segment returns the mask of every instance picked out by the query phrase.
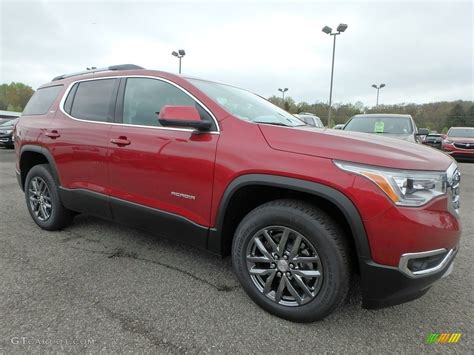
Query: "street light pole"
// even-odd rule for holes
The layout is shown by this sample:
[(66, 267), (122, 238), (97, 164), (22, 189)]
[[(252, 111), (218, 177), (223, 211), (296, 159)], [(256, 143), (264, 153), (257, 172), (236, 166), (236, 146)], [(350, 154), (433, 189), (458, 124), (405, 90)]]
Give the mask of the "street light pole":
[(179, 59), (179, 74), (181, 74), (181, 63), (182, 57), (184, 57), (186, 53), (185, 54), (185, 50), (181, 49), (180, 50), (171, 52), (173, 53), (171, 54)]
[(330, 89), (329, 105), (328, 122), (328, 127), (331, 127), (331, 121), (332, 105), (332, 101), (333, 81), (334, 66), (335, 56), (336, 38), (336, 34), (334, 34), (333, 37), (333, 45), (332, 64), (331, 70)]
[(378, 107), (379, 103), (379, 93), (380, 89), (381, 89), (386, 86), (386, 85), (382, 83), (378, 86), (374, 84), (371, 86), (377, 90), (377, 96), (376, 103), (376, 107)]
[(329, 35), (333, 36), (333, 43), (332, 64), (331, 70), (330, 91), (329, 103), (328, 122), (328, 127), (331, 127), (331, 123), (332, 103), (333, 79), (334, 70), (335, 54), (336, 40), (336, 36), (340, 34), (346, 30), (348, 26), (346, 25), (348, 24), (340, 24), (337, 28), (337, 32), (332, 32), (332, 28), (326, 26), (321, 30), (325, 33)]
[(288, 88), (283, 88), (285, 89), (280, 88), (278, 89), (282, 94), (283, 105), (285, 102), (285, 92), (288, 91)]

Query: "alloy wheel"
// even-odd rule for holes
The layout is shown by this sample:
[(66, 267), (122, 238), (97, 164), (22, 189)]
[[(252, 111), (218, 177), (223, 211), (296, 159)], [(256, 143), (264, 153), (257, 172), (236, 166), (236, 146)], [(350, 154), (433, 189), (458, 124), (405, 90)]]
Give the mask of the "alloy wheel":
[(49, 188), (45, 181), (40, 177), (34, 177), (30, 182), (28, 190), (28, 195), (30, 207), (33, 212), (38, 220), (42, 222), (46, 221), (51, 217), (52, 209), (52, 201)]
[(269, 226), (258, 231), (251, 239), (247, 247), (246, 260), (248, 272), (254, 284), (260, 292), (273, 301), (284, 306), (302, 306), (315, 298), (321, 287), (323, 279), (323, 272), (321, 262), (315, 247), (309, 240), (300, 233), (290, 228), (282, 226)]

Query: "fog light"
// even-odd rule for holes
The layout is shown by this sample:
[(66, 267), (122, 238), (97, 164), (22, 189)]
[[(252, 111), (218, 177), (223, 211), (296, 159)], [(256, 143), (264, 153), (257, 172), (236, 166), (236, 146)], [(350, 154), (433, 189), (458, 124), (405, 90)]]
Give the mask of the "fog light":
[(421, 271), (435, 267), (440, 264), (448, 252), (446, 250), (446, 252), (439, 254), (431, 256), (419, 258), (410, 259), (407, 264), (408, 269), (413, 272)]

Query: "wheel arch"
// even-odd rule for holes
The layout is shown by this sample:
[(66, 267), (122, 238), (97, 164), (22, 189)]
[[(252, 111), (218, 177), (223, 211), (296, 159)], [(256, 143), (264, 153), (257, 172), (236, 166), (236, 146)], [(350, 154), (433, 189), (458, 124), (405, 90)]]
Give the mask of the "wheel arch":
[[(325, 207), (334, 207), (333, 212), (344, 218), (351, 235), (358, 259), (370, 259), (370, 250), (366, 233), (360, 214), (351, 200), (341, 192), (326, 185), (299, 179), (273, 175), (261, 174), (248, 174), (240, 176), (231, 182), (224, 193), (218, 209), (215, 227), (210, 230), (208, 241), (208, 249), (212, 252), (224, 256), (229, 255), (236, 225), (238, 225), (240, 217), (248, 212), (245, 207), (236, 209), (232, 204), (238, 204), (242, 195), (248, 205), (247, 209), (252, 209), (260, 204), (256, 192), (263, 195), (263, 203), (276, 198), (295, 197), (307, 199), (314, 204), (325, 203)], [(233, 211), (237, 211), (237, 218), (232, 216)]]
[(21, 148), (19, 161), (20, 177), (21, 188), (24, 190), (25, 183), (27, 174), (33, 166), (41, 164), (49, 164), (51, 172), (55, 181), (59, 187), (60, 183), (59, 177), (54, 159), (49, 151), (45, 148), (40, 146), (32, 145), (26, 145)]

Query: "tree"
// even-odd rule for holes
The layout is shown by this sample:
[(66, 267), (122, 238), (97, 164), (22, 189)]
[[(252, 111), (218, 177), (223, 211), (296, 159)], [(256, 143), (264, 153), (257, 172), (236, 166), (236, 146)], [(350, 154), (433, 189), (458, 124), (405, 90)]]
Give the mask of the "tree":
[(466, 116), (465, 112), (463, 108), (460, 104), (456, 104), (451, 110), (448, 115), (447, 119), (447, 123), (448, 127), (463, 126), (465, 126), (466, 122)]
[(0, 110), (4, 110), (22, 112), (27, 103), (31, 97), (33, 95), (34, 91), (31, 87), (21, 83), (13, 82), (9, 84), (4, 84), (0, 85)]
[(466, 126), (470, 127), (474, 127), (474, 105), (471, 105), (469, 109), (466, 113), (465, 118), (465, 122)]

